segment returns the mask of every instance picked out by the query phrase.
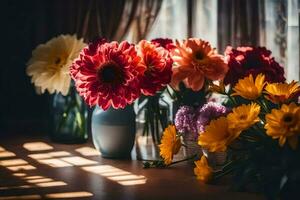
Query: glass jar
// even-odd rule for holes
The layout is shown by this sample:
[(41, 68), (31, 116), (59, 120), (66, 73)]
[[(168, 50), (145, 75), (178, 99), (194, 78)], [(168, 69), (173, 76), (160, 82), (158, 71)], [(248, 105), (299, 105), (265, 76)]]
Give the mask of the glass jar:
[(64, 96), (59, 93), (54, 94), (52, 99), (51, 108), (51, 125), (50, 138), (55, 142), (67, 144), (75, 144), (82, 143), (86, 142), (88, 138), (87, 125), (87, 107), (80, 96), (79, 96), (74, 87), (71, 87), (68, 95)]

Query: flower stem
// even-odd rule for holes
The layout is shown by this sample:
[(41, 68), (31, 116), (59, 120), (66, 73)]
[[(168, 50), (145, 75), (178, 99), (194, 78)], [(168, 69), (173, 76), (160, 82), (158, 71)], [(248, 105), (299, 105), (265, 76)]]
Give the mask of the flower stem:
[(172, 163), (167, 166), (169, 166), (180, 163), (181, 162), (187, 161), (193, 159), (198, 155), (196, 154), (195, 154), (191, 156), (181, 160), (173, 162)]

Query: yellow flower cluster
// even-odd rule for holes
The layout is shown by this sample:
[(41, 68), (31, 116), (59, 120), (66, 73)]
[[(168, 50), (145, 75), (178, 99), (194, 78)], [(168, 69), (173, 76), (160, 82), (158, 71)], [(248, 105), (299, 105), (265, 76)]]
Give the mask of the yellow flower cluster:
[[(215, 120), (212, 120), (203, 133), (200, 134), (198, 144), (212, 152), (226, 151), (228, 146), (229, 145), (242, 134), (242, 132), (248, 129), (259, 122), (263, 123), (265, 129), (260, 130), (274, 139), (279, 139), (279, 145), (282, 146), (287, 142), (293, 149), (297, 148), (300, 132), (300, 107), (296, 103), (284, 104), (285, 103), (290, 102), (295, 95), (300, 92), (300, 86), (297, 82), (293, 81), (290, 83), (266, 83), (264, 74), (260, 74), (254, 79), (252, 75), (238, 81), (238, 83), (234, 86), (232, 96), (239, 96), (252, 102), (249, 104), (236, 105), (226, 117), (221, 117)], [(259, 99), (264, 97), (272, 103), (282, 105), (280, 109), (265, 110), (269, 107), (264, 102)], [(265, 114), (265, 120), (260, 107), (263, 106)], [(215, 92), (219, 91), (214, 87)]]
[(221, 117), (215, 120), (212, 120), (208, 126), (206, 126), (205, 131), (200, 134), (198, 144), (204, 148), (208, 149), (211, 152), (215, 152), (226, 151), (228, 145), (232, 143), (236, 138), (238, 138), (242, 131), (247, 129), (259, 121), (260, 106), (256, 103), (252, 103), (248, 105), (242, 105), (233, 109), (231, 113), (226, 116), (228, 117)]
[[(239, 80), (237, 84), (236, 84), (233, 89), (235, 92), (231, 95), (234, 96), (240, 96), (248, 100), (255, 100), (261, 96), (264, 92), (265, 93), (266, 100), (267, 99), (274, 103), (285, 103), (293, 98), (296, 94), (300, 92), (300, 86), (297, 82), (293, 81), (290, 83), (268, 83), (264, 82), (265, 78), (264, 74), (259, 74), (254, 81), (253, 76), (250, 74), (249, 76), (244, 78), (244, 79)], [(265, 84), (267, 86), (264, 88)]]
[[(300, 132), (300, 108), (299, 104), (295, 102), (295, 98), (300, 92), (300, 85), (295, 81), (288, 83), (266, 83), (264, 74), (259, 74), (255, 78), (251, 75), (242, 79), (227, 93), (224, 85), (222, 81), (217, 85), (210, 83), (209, 91), (227, 95), (232, 100), (233, 106), (232, 110), (227, 116), (223, 116), (213, 120), (205, 127), (205, 131), (201, 133), (198, 139), (198, 144), (202, 147), (210, 152), (225, 152), (231, 144), (238, 139), (249, 138), (253, 133), (266, 134), (261, 138), (270, 138), (278, 140), (279, 147), (283, 147), (287, 143), (292, 150), (298, 147)], [(176, 132), (175, 126), (170, 125), (165, 131), (161, 141), (160, 150), (160, 154), (164, 160), (164, 164), (168, 165), (172, 163), (173, 156), (178, 152), (181, 146), (180, 139)], [(194, 174), (203, 182), (209, 181), (213, 175), (213, 170), (209, 165), (206, 157), (202, 155), (201, 159), (195, 162)], [(236, 100), (236, 96), (242, 97)], [(272, 143), (276, 145), (276, 142)]]

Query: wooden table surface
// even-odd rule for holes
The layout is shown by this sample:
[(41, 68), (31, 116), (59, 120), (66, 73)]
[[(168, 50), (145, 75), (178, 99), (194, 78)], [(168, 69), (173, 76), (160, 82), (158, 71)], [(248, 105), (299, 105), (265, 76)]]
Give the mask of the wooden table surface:
[(5, 137), (0, 140), (0, 199), (86, 199), (109, 200), (141, 200), (145, 199), (154, 200), (183, 200), (181, 199), (191, 200), (195, 199), (199, 200), (238, 199), (248, 200), (263, 199), (261, 196), (254, 194), (229, 192), (227, 186), (206, 185), (199, 182), (193, 174), (193, 166), (187, 163), (174, 166), (167, 169), (142, 169), (142, 162), (135, 160), (115, 160), (105, 159), (98, 155), (91, 142), (80, 145), (66, 145), (53, 143), (43, 136), (19, 136), (13, 136)]

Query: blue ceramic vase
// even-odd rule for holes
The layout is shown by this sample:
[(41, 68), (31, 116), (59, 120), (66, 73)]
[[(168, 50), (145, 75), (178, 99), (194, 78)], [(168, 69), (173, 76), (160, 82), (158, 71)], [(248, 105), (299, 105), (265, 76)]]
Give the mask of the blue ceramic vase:
[(105, 111), (97, 106), (94, 110), (92, 114), (91, 125), (93, 141), (94, 145), (101, 153), (102, 157), (107, 158), (112, 158), (116, 159), (125, 158), (130, 158), (135, 139), (136, 128), (135, 119), (135, 114), (133, 106), (129, 105), (123, 109), (114, 109), (111, 107)]

